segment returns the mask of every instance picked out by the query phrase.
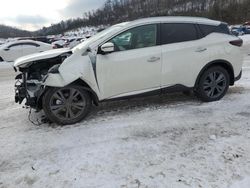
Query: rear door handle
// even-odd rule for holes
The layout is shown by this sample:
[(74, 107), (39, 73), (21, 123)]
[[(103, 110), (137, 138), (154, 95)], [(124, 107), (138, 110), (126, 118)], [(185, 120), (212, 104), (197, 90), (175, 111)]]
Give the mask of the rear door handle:
[(203, 52), (207, 50), (207, 48), (201, 47), (200, 47), (196, 49), (196, 52)]
[(160, 60), (160, 57), (152, 57), (147, 60), (149, 62), (155, 62)]

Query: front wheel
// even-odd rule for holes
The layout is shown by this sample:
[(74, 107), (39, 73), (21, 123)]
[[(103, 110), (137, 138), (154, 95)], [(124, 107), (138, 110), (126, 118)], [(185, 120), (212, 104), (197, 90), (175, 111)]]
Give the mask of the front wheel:
[(196, 87), (196, 93), (198, 97), (199, 98), (203, 101), (206, 102), (210, 102), (219, 100), (224, 97), (229, 87), (229, 82), (230, 80), (228, 72), (223, 68), (219, 66), (215, 66), (208, 69), (203, 73)]
[(50, 88), (46, 93), (43, 98), (43, 109), (45, 113), (45, 114), (51, 121), (61, 125), (74, 124), (82, 120), (87, 116), (91, 109), (92, 103), (91, 97), (90, 97), (89, 93), (80, 87), (78, 86), (66, 86), (68, 87), (60, 88)]

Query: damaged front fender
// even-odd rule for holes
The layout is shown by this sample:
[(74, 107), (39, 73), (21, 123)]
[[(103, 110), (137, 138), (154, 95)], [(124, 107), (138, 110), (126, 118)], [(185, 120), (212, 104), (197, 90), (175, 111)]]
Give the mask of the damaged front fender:
[(48, 73), (48, 74), (44, 82), (44, 86), (55, 87), (64, 87), (80, 79), (84, 81), (90, 88), (90, 89), (94, 91), (99, 99), (100, 93), (97, 80), (95, 74), (95, 70), (93, 66), (94, 65), (88, 53), (81, 54), (81, 53), (82, 52), (78, 51), (73, 54), (73, 55), (69, 57), (62, 63), (58, 69), (58, 73)]

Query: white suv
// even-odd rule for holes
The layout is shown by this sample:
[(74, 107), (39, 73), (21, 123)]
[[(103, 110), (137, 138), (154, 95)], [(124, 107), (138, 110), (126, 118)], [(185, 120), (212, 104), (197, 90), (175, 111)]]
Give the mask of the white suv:
[(89, 112), (92, 105), (103, 101), (133, 97), (140, 95), (165, 93), (165, 92), (193, 90), (201, 100), (207, 102), (219, 100), (224, 96), (228, 89), (229, 85), (233, 85), (236, 80), (240, 79), (243, 61), (243, 56), (241, 52), (242, 40), (230, 34), (228, 26), (224, 23), (203, 18), (185, 17), (158, 17), (138, 20), (115, 25), (101, 32), (82, 43), (73, 49), (58, 49), (24, 57), (17, 60), (14, 65), (22, 72), (17, 78), (15, 101), (21, 103), (26, 97), (26, 105), (39, 110), (42, 109), (50, 120), (59, 124), (72, 124), (81, 121)]

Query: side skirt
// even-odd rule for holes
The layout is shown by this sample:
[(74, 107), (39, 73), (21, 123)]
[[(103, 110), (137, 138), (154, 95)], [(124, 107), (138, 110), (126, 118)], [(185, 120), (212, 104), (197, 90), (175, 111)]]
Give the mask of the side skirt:
[(193, 89), (193, 87), (187, 87), (183, 85), (179, 84), (176, 85), (164, 88), (159, 89), (152, 91), (139, 94), (126, 96), (122, 97), (113, 98), (111, 99), (106, 99), (98, 102), (114, 101), (123, 100), (125, 100), (135, 98), (140, 98), (147, 97), (151, 96), (164, 94), (167, 93), (181, 92), (185, 91), (189, 91)]

